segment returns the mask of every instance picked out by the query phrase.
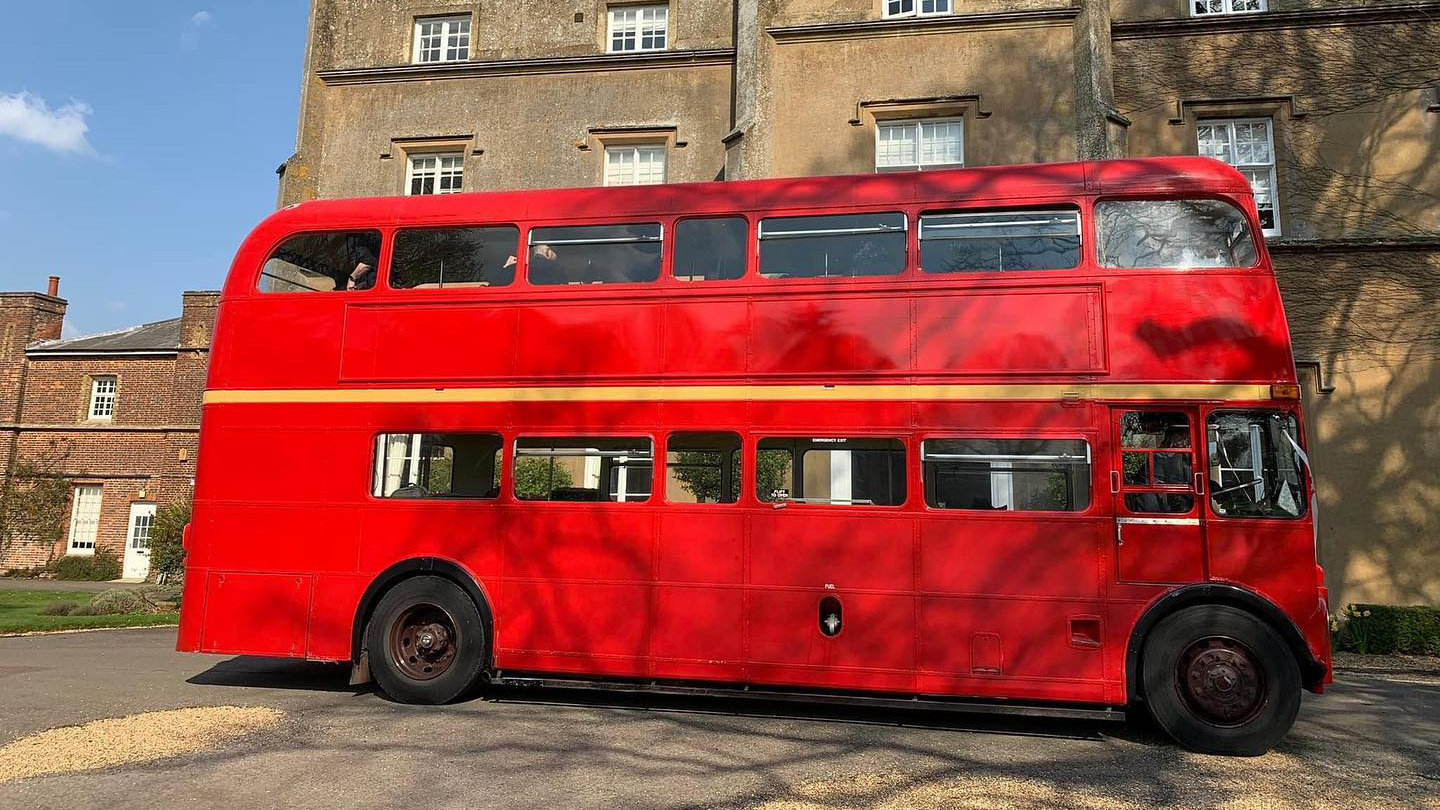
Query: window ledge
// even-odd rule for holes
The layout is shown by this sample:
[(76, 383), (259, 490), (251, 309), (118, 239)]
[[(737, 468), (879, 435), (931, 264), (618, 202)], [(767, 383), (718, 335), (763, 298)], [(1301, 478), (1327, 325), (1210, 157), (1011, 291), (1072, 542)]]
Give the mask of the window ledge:
[(318, 76), (327, 86), (511, 75), (523, 75), (721, 65), (732, 64), (735, 56), (734, 49), (710, 49), (706, 50), (671, 50), (587, 55), (572, 57), (552, 57), (483, 61), (464, 61), (336, 69), (316, 71)]
[(1440, 2), (1432, 0), (1425, 2), (1412, 2), (1368, 7), (1332, 8), (1276, 12), (1272, 11), (1154, 20), (1114, 22), (1111, 27), (1112, 38), (1116, 40), (1278, 30), (1317, 27), (1331, 27), (1429, 20), (1440, 11)]
[(766, 32), (777, 42), (816, 40), (858, 39), (941, 32), (952, 29), (961, 30), (983, 28), (1070, 24), (1079, 15), (1079, 9), (1071, 7), (1023, 11), (941, 15), (863, 20), (854, 22), (807, 24), (767, 28)]

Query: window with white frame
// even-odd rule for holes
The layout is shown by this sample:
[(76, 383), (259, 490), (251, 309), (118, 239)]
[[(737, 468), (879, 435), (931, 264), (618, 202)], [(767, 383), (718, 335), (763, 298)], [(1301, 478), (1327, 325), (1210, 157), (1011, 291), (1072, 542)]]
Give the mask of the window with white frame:
[(416, 64), (461, 61), (469, 59), (471, 20), (468, 15), (419, 18), (415, 21), (412, 62)]
[(662, 145), (638, 145), (636, 146), (610, 146), (605, 148), (604, 186), (661, 184), (665, 182), (666, 147)]
[(612, 53), (664, 50), (667, 46), (668, 5), (648, 5), (644, 6), (623, 6), (610, 8), (608, 15), (608, 50)]
[(94, 420), (109, 420), (113, 418), (117, 388), (117, 379), (112, 376), (97, 376), (91, 378), (91, 388), (88, 414), (88, 418)]
[(882, 121), (877, 123), (876, 136), (876, 171), (881, 172), (906, 171), (959, 167), (964, 166), (963, 119), (956, 118), (901, 121)]
[(102, 487), (98, 485), (82, 485), (72, 488), (72, 511), (67, 548), (67, 553), (72, 554), (89, 555), (94, 553), (97, 536), (102, 497)]
[(1199, 155), (1216, 158), (1233, 166), (1246, 176), (1252, 187), (1264, 235), (1277, 236), (1280, 232), (1276, 195), (1277, 179), (1272, 120), (1267, 118), (1258, 119), (1202, 120), (1196, 124)]
[(1267, 10), (1267, 0), (1190, 0), (1191, 16), (1213, 16), (1262, 12)]
[(406, 189), (407, 195), (421, 195), (458, 193), (463, 190), (463, 153), (424, 153), (409, 156)]
[(885, 0), (884, 9), (884, 18), (891, 19), (918, 16), (929, 16), (944, 15), (952, 13), (953, 4), (952, 0)]

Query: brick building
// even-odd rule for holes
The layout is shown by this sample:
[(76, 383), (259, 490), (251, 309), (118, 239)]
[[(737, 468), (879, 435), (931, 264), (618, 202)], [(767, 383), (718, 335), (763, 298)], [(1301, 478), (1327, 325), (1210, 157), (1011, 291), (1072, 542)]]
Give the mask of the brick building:
[(24, 460), (51, 459), (52, 472), (66, 477), (72, 489), (58, 544), (18, 539), (0, 557), (0, 569), (40, 566), (60, 555), (110, 552), (122, 557), (125, 577), (144, 576), (149, 570), (144, 540), (156, 507), (189, 495), (195, 463), (201, 399), (218, 292), (184, 292), (180, 317), (114, 332), (65, 340), (59, 339), (67, 301), (58, 297), (58, 279), (52, 278), (48, 293), (0, 292), (0, 479), (0, 494), (13, 494), (8, 473)]
[(1174, 154), (1208, 154), (1237, 165), (1254, 183), (1286, 300), (1308, 403), (1310, 441), (1319, 477), (1321, 553), (1336, 600), (1440, 601), (1440, 220), (1440, 3), (1375, 0), (529, 0), (313, 0), (295, 155), (282, 167), (280, 202), (352, 196), (791, 176)]

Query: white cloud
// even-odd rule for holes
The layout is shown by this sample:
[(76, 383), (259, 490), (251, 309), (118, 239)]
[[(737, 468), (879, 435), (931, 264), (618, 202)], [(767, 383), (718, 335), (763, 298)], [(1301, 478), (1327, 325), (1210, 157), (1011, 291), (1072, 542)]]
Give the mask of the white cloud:
[(182, 50), (193, 50), (198, 47), (201, 29), (216, 27), (215, 14), (206, 10), (202, 10), (194, 13), (191, 17), (185, 31), (181, 33), (179, 41)]
[(86, 119), (92, 112), (90, 105), (77, 101), (72, 101), (54, 110), (41, 98), (22, 90), (17, 93), (0, 93), (0, 133), (62, 153), (93, 154), (93, 150), (86, 137), (88, 126)]

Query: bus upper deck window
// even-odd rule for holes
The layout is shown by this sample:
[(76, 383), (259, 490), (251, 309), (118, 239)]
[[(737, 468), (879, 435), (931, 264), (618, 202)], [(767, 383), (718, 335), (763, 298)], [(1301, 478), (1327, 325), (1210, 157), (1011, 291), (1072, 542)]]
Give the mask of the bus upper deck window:
[(287, 239), (271, 254), (261, 271), (258, 288), (261, 292), (321, 292), (371, 289), (375, 284), (382, 236), (377, 230), (300, 234)]
[(1080, 258), (1080, 216), (1077, 210), (1022, 211), (968, 212), (924, 215), (920, 219), (920, 257), (922, 270), (929, 273), (1070, 269), (1078, 266)]
[(396, 234), (389, 281), (390, 287), (398, 289), (492, 286), (507, 286), (513, 282), (519, 241), (518, 228), (511, 226), (410, 230), (401, 231)]
[(528, 276), (532, 284), (547, 285), (654, 282), (659, 278), (661, 265), (662, 225), (656, 223), (536, 228), (530, 231), (528, 246)]
[(1163, 268), (1252, 267), (1258, 262), (1258, 255), (1250, 227), (1244, 214), (1232, 204), (1217, 200), (1125, 200), (1100, 202), (1097, 208), (1098, 247), (1100, 263), (1107, 268)]
[(803, 278), (896, 275), (904, 269), (906, 257), (906, 216), (902, 213), (865, 213), (855, 214), (774, 218), (762, 220), (759, 227), (759, 259), (761, 276), (768, 278)]
[(700, 281), (731, 280), (741, 278), (745, 273), (748, 224), (744, 217), (725, 217), (681, 220), (675, 227), (674, 277), (683, 281)]

